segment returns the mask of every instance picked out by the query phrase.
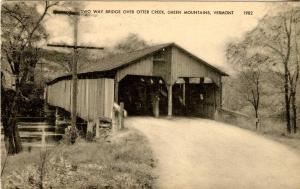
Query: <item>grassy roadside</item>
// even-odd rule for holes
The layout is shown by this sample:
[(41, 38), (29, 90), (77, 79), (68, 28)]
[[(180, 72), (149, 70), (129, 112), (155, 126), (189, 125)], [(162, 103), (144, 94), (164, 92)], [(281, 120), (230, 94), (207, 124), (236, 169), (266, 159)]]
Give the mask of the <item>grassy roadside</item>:
[(288, 134), (286, 133), (286, 129), (285, 122), (281, 121), (277, 121), (270, 119), (263, 119), (257, 131), (255, 128), (255, 123), (254, 121), (250, 119), (240, 118), (236, 118), (234, 119), (235, 120), (231, 119), (221, 120), (224, 122), (245, 129), (250, 130), (258, 134), (267, 138), (283, 144), (289, 147), (293, 150), (300, 155), (300, 131), (296, 134)]
[(269, 135), (265, 135), (266, 137), (283, 144), (288, 146), (294, 150), (300, 155), (300, 137), (298, 136), (284, 136), (280, 135), (280, 136)]
[(98, 140), (94, 142), (87, 142), (81, 139), (78, 140), (75, 145), (60, 144), (56, 147), (48, 150), (44, 153), (39, 150), (35, 150), (31, 152), (23, 152), (15, 156), (9, 157), (2, 179), (2, 188), (40, 188), (42, 182), (44, 188), (79, 188), (81, 189), (86, 188), (90, 189), (103, 188), (153, 188), (155, 177), (153, 174), (153, 168), (155, 165), (153, 154), (146, 138), (136, 130), (130, 129), (118, 133), (112, 136), (107, 140)]

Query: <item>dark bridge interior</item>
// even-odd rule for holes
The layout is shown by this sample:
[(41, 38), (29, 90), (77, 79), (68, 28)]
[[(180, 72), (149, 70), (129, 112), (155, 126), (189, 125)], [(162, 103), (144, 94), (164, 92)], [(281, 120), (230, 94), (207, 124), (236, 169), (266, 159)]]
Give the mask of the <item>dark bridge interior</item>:
[[(119, 102), (124, 102), (124, 107), (127, 111), (129, 115), (146, 115), (153, 116), (155, 109), (155, 100), (159, 98), (159, 116), (166, 116), (167, 114), (168, 100), (167, 93), (167, 88), (163, 79), (159, 77), (137, 76), (129, 75), (120, 81), (119, 86), (119, 92), (118, 96)], [(211, 83), (206, 83), (202, 82), (198, 83), (189, 83), (184, 85), (184, 83), (179, 82), (174, 84), (172, 90), (173, 96), (172, 100), (173, 104), (173, 114), (177, 116), (195, 116), (209, 118), (213, 116), (215, 108), (216, 101), (215, 92), (215, 84)]]

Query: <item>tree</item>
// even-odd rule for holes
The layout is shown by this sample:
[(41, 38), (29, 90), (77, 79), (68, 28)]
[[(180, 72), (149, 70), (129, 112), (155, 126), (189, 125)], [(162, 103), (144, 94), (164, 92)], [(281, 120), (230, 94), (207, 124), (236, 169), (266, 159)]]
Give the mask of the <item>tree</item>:
[(253, 108), (255, 113), (256, 123), (256, 130), (258, 129), (259, 125), (259, 118), (260, 120), (259, 113), (259, 109), (261, 102), (260, 103), (261, 97), (261, 79), (262, 81), (261, 75), (262, 71), (259, 64), (260, 64), (264, 61), (266, 61), (258, 54), (256, 54), (244, 62), (247, 64), (243, 66), (243, 70), (242, 70), (240, 75), (242, 86), (243, 86), (241, 92), (244, 95), (246, 100), (251, 104)]
[(22, 147), (16, 122), (16, 118), (21, 98), (24, 98), (21, 88), (28, 82), (33, 82), (34, 77), (33, 75), (33, 71), (39, 59), (39, 52), (38, 43), (47, 37), (47, 33), (42, 23), (47, 13), (52, 6), (57, 5), (57, 3), (50, 3), (46, 1), (44, 4), (44, 9), (42, 14), (39, 14), (37, 10), (37, 4), (30, 4), (23, 2), (19, 3), (6, 3), (2, 5), (1, 17), (2, 31), (2, 42), (1, 51), (10, 67), (12, 73), (15, 79), (15, 90), (11, 95), (3, 94), (2, 99), (2, 110), (5, 109), (6, 113), (2, 117), (3, 126), (4, 126), (5, 145), (9, 154), (17, 153), (21, 151)]
[(114, 50), (117, 52), (121, 52), (121, 53), (134, 51), (142, 49), (148, 46), (148, 43), (144, 40), (137, 34), (133, 33), (129, 33), (127, 37), (124, 39), (120, 41), (114, 46)]
[(285, 105), (285, 112), (287, 132), (292, 134), (292, 128), (296, 134), (297, 130), (297, 125), (296, 98), (297, 84), (299, 76), (299, 52), (300, 30), (298, 25), (300, 24), (300, 6), (293, 6), (291, 7), (285, 7), (282, 11), (270, 12), (263, 18), (259, 21), (257, 26), (251, 31), (247, 33), (243, 41), (240, 42), (252, 47), (248, 51), (260, 53), (269, 58), (266, 64), (268, 67), (269, 71), (280, 78), (282, 83)]
[(252, 51), (252, 44), (245, 40), (241, 43), (232, 43), (228, 45), (226, 54), (228, 62), (234, 65), (234, 66), (238, 72), (237, 77), (239, 78), (235, 82), (239, 87), (238, 91), (239, 95), (249, 103), (253, 108), (256, 120), (256, 130), (258, 129), (260, 116), (259, 115), (259, 109), (261, 105), (262, 85), (262, 73), (264, 69), (265, 71), (264, 65), (268, 60), (270, 58), (264, 55), (254, 51)]

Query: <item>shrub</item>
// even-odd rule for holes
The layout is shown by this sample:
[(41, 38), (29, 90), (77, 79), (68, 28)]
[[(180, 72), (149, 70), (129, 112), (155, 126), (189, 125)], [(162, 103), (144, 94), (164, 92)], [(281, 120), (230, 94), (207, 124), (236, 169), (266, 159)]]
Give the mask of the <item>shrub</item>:
[[(65, 188), (81, 189), (82, 188), (117, 188), (148, 189), (153, 188), (155, 177), (152, 171), (155, 164), (152, 151), (145, 137), (133, 130), (125, 130), (112, 136), (107, 140), (102, 139), (89, 143), (79, 137), (74, 145), (67, 145), (63, 143), (54, 148), (47, 154), (47, 158), (41, 158), (47, 161), (44, 165), (43, 180), (43, 187), (56, 189)], [(41, 164), (40, 158), (45, 156), (39, 156), (40, 151), (34, 151), (31, 153), (22, 153), (9, 160), (9, 164), (6, 170), (8, 170), (2, 178), (3, 188), (37, 188), (40, 182)]]

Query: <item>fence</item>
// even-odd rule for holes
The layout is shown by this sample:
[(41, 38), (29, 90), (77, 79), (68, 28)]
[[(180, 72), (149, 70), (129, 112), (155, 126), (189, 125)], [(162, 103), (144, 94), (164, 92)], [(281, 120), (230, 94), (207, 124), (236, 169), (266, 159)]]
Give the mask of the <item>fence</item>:
[(217, 110), (215, 114), (215, 120), (223, 122), (241, 127), (248, 129), (252, 129), (255, 128), (255, 122), (258, 121), (254, 118), (242, 113), (235, 111), (230, 110), (225, 108), (221, 108)]

